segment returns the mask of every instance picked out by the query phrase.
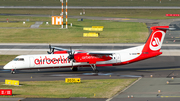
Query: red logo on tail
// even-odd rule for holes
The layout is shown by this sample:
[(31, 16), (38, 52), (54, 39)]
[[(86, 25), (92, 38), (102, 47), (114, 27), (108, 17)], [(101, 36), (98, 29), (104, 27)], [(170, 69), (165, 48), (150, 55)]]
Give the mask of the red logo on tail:
[(157, 47), (160, 43), (160, 41), (158, 37), (154, 37), (151, 43), (153, 47)]
[(157, 31), (153, 33), (150, 44), (150, 49), (153, 50), (159, 50), (161, 47), (163, 38), (162, 40), (163, 37), (164, 39), (165, 32), (161, 31)]

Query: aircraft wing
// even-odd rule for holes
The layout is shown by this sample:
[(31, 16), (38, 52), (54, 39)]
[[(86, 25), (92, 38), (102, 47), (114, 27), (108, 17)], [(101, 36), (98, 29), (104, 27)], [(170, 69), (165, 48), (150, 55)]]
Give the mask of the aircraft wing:
[(61, 51), (70, 51), (70, 50), (62, 48), (56, 47), (50, 47), (53, 48), (56, 50)]
[(75, 53), (73, 52), (82, 53), (86, 52), (87, 51), (77, 50), (73, 50), (70, 48), (71, 49), (67, 49), (56, 47), (50, 47), (53, 49), (60, 51), (67, 51), (69, 53), (70, 52)]
[(102, 53), (92, 52), (87, 53), (90, 55), (112, 55), (114, 53)]
[(61, 51), (63, 51), (72, 52), (70, 51), (74, 52), (81, 53), (86, 53), (90, 55), (112, 55), (114, 53), (108, 53), (94, 52), (89, 52), (76, 50), (67, 49), (56, 47), (50, 47), (53, 48), (56, 50)]

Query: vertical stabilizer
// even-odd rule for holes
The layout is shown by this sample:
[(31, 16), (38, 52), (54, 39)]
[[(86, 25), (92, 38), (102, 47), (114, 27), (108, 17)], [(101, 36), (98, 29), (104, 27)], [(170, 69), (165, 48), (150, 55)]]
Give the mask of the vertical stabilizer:
[(127, 59), (122, 62), (118, 64), (113, 64), (114, 65), (119, 65), (119, 64), (121, 65), (128, 64), (134, 62), (140, 61), (146, 59), (154, 57), (159, 55), (163, 53), (161, 52), (160, 51), (165, 35), (167, 30), (172, 30), (175, 28), (169, 28), (169, 26), (154, 26), (149, 29), (151, 29), (151, 33), (150, 33), (149, 37), (146, 42), (145, 45), (143, 45), (141, 49), (142, 49), (142, 53), (140, 54), (138, 54), (138, 56), (132, 58), (132, 55), (131, 58)]
[(156, 26), (149, 28), (152, 30), (150, 35), (149, 38), (148, 38), (146, 43), (142, 51), (143, 53), (146, 52), (148, 53), (153, 52), (159, 52), (161, 48), (165, 35), (166, 32), (169, 28), (169, 26)]

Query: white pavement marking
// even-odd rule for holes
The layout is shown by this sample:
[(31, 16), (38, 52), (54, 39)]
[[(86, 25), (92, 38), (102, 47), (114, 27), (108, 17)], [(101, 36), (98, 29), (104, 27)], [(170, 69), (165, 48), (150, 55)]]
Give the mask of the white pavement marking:
[(23, 55), (36, 54), (47, 54), (47, 51), (49, 50), (45, 49), (0, 49), (0, 55)]
[(0, 101), (20, 101), (26, 99), (24, 98), (0, 98)]
[[(49, 49), (0, 49), (0, 55), (21, 55), (36, 54), (47, 54), (47, 51), (49, 51)], [(159, 56), (180, 56), (180, 50), (161, 50), (162, 54)], [(109, 50), (111, 49), (82, 49), (85, 51), (104, 51)]]
[[(55, 45), (68, 46), (135, 46), (144, 45), (142, 44), (128, 44), (126, 43), (122, 44), (124, 43), (120, 44), (112, 44), (114, 43), (110, 44), (105, 44), (107, 43), (101, 44), (75, 44), (69, 43), (71, 44), (57, 43), (51, 43), (51, 45)], [(0, 43), (0, 45), (42, 45), (49, 46), (49, 44), (45, 43)], [(172, 45), (166, 44), (169, 46), (173, 46), (174, 44)], [(175, 44), (175, 45), (176, 45), (180, 46), (179, 44)]]
[[(151, 6), (146, 7), (144, 6), (138, 6), (134, 7), (130, 6), (105, 6), (107, 7), (99, 6), (96, 7), (92, 6), (68, 6), (69, 9), (169, 9), (167, 10), (172, 9), (180, 9), (180, 7), (175, 7), (169, 6), (165, 7), (155, 6), (157, 7)], [(5, 8), (9, 9), (7, 8), (12, 9), (61, 9), (61, 6), (0, 6), (0, 8)]]
[[(49, 51), (49, 49), (0, 49), (0, 54), (3, 55), (1, 54), (8, 55), (18, 55), (33, 54), (47, 54), (47, 51)], [(81, 47), (86, 46), (112, 46), (110, 47), (115, 46), (139, 46), (143, 44), (64, 44), (58, 43), (54, 43), (50, 45), (54, 46), (58, 45), (63, 46), (83, 46)], [(162, 49), (161, 52), (164, 52), (159, 56), (180, 56), (180, 50), (178, 49), (172, 49), (168, 48), (170, 49)], [(39, 43), (41, 44), (37, 43), (0, 43), (0, 45), (26, 45), (26, 46), (30, 45), (43, 46), (47, 46), (48, 48), (49, 44), (45, 43)], [(82, 49), (85, 51), (99, 51), (112, 50), (114, 49)], [(167, 47), (169, 46), (180, 47), (180, 44), (163, 44), (163, 46), (167, 46)], [(75, 48), (74, 50), (76, 50)], [(77, 50), (79, 50), (78, 48)]]
[(137, 82), (141, 79), (143, 78), (141, 77), (139, 78), (134, 82), (127, 87), (121, 91), (117, 93), (117, 94), (110, 98), (105, 101), (108, 101), (112, 100), (112, 99), (120, 94), (126, 90)]
[(44, 23), (42, 22), (35, 22), (35, 24), (33, 26), (32, 24), (30, 28), (39, 28), (40, 25)]
[(161, 50), (162, 54), (159, 56), (180, 56), (180, 50)]
[[(141, 44), (134, 44), (122, 43), (112, 44), (114, 43), (110, 44), (105, 44), (107, 43), (101, 44), (77, 44), (69, 43), (71, 44), (57, 43), (51, 43), (52, 47), (54, 45), (69, 46), (138, 46), (143, 45), (143, 43)], [(41, 45), (39, 46), (43, 45), (47, 46), (48, 48), (49, 44), (50, 43), (0, 43), (0, 45)], [(180, 44), (162, 44), (162, 46), (180, 46)]]

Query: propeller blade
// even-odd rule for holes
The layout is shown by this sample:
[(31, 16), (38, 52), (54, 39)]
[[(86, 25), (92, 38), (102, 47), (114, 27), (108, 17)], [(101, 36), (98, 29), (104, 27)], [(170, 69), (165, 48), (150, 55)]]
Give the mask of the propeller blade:
[(73, 59), (72, 61), (72, 68), (73, 66)]
[(51, 45), (49, 43), (49, 47), (51, 53)]
[(51, 52), (47, 51), (48, 54), (51, 54)]
[(73, 54), (72, 49), (70, 46), (70, 51), (68, 51), (69, 56), (67, 57), (71, 60), (75, 58), (74, 57), (75, 50)]
[[(54, 53), (54, 48), (52, 49), (52, 47), (51, 44), (49, 44), (49, 49), (50, 49), (50, 51), (47, 51), (48, 54), (51, 54)], [(52, 50), (52, 51), (51, 51)]]
[(54, 53), (54, 47), (51, 53), (55, 54)]
[(72, 56), (72, 48), (70, 46), (70, 52)]

